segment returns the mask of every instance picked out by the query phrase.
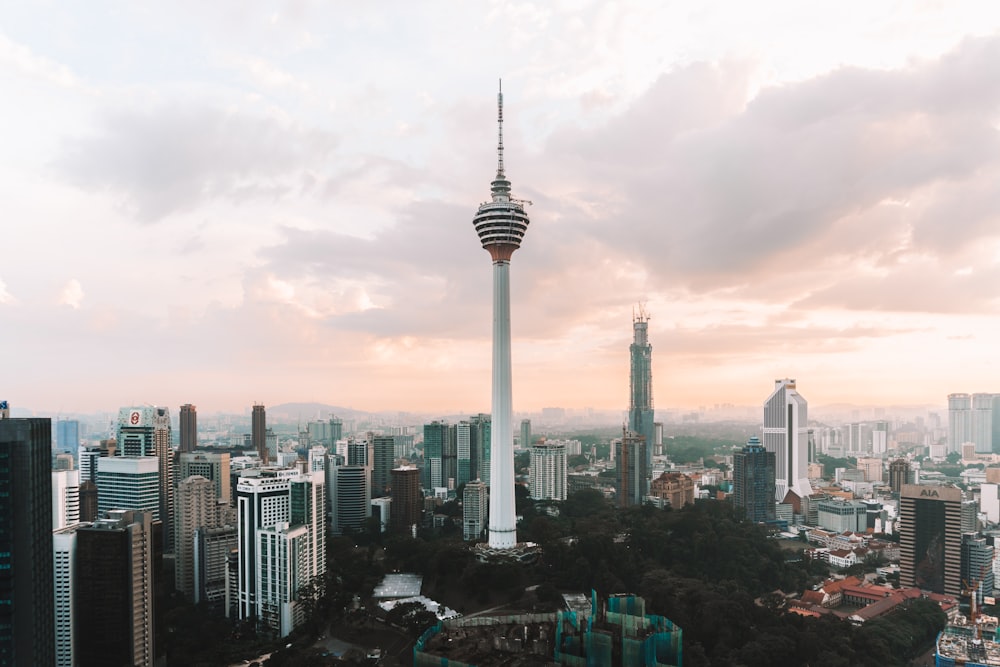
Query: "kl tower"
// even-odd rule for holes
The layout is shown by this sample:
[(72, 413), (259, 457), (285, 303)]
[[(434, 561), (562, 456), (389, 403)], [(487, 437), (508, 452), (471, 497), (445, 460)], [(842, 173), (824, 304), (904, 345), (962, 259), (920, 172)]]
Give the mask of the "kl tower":
[(511, 342), (509, 273), (512, 254), (520, 245), (529, 223), (524, 207), (528, 202), (511, 198), (511, 182), (505, 177), (503, 154), (503, 101), (502, 88), (498, 94), (498, 164), (496, 176), (491, 185), (492, 200), (480, 206), (473, 222), (483, 248), (489, 252), (493, 263), (492, 398), (488, 551), (496, 553), (514, 549), (517, 545), (514, 482), (514, 466), (512, 420)]

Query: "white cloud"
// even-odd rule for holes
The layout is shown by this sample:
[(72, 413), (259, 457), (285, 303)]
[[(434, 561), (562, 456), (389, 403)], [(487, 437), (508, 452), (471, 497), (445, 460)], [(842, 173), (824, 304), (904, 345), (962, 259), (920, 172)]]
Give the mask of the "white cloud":
[(16, 303), (16, 299), (10, 293), (7, 289), (6, 283), (0, 278), (0, 304), (12, 304)]
[(0, 63), (12, 66), (28, 76), (42, 79), (59, 86), (70, 88), (83, 88), (82, 82), (72, 70), (67, 66), (36, 54), (29, 48), (12, 40), (0, 32)]
[(58, 302), (61, 305), (65, 305), (75, 309), (79, 309), (85, 295), (81, 283), (75, 278), (69, 280), (61, 291)]

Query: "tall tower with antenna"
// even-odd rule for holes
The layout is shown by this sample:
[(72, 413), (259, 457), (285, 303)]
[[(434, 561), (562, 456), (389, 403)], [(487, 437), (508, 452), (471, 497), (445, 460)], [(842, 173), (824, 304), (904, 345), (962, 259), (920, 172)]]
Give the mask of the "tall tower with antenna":
[(513, 447), (509, 268), (513, 252), (519, 248), (529, 222), (524, 206), (530, 202), (511, 198), (511, 182), (505, 177), (503, 138), (503, 99), (501, 86), (498, 96), (498, 164), (496, 176), (491, 185), (492, 200), (481, 204), (473, 222), (483, 247), (491, 255), (493, 266), (492, 425), (490, 456), (489, 548), (494, 549), (512, 549), (517, 545), (514, 485), (514, 464)]
[(633, 341), (630, 347), (630, 377), (629, 430), (644, 436), (646, 443), (646, 469), (647, 476), (652, 470), (652, 460), (655, 430), (652, 389), (651, 355), (653, 351), (648, 338), (648, 329), (649, 315), (641, 303), (637, 313), (633, 312)]

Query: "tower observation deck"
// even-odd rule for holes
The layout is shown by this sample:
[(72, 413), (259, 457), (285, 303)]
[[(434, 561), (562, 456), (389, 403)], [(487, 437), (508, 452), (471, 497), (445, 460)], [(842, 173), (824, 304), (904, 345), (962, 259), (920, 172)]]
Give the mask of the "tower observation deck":
[(510, 307), (509, 269), (511, 256), (520, 245), (529, 222), (524, 208), (529, 202), (513, 199), (511, 195), (511, 185), (505, 174), (503, 156), (503, 99), (501, 90), (498, 95), (498, 164), (496, 176), (491, 184), (492, 200), (481, 205), (472, 221), (483, 246), (490, 254), (493, 261), (493, 305), (492, 420), (490, 458), (489, 550), (498, 551), (514, 550), (517, 546), (514, 483), (514, 458), (513, 454)]
[(502, 90), (498, 94), (498, 165), (495, 179), (491, 183), (492, 200), (480, 205), (473, 222), (484, 249), (489, 251), (494, 262), (509, 262), (512, 254), (520, 245), (530, 220), (525, 212), (525, 204), (531, 202), (511, 198), (511, 182), (506, 178), (504, 165), (503, 124), (503, 99)]

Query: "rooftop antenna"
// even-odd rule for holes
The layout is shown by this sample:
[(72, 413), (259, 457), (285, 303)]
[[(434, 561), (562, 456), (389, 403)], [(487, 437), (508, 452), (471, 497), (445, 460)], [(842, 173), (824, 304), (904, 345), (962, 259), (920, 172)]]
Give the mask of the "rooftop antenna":
[(502, 83), (502, 79), (499, 79), (498, 90), (498, 161), (497, 180), (504, 180), (504, 165), (503, 154), (504, 150), (503, 141), (503, 106)]

